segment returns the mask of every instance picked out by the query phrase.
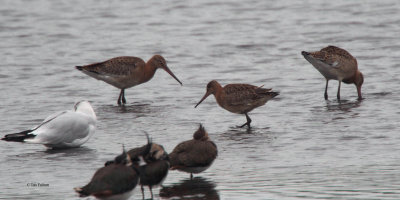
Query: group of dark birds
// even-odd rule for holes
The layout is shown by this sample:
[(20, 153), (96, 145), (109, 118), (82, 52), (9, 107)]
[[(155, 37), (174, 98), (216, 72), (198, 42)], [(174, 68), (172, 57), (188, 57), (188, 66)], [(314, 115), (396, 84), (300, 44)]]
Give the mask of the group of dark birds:
[(143, 199), (145, 198), (144, 191), (144, 186), (148, 187), (150, 191), (152, 200), (153, 196), (152, 188), (161, 185), (167, 176), (169, 170), (177, 170), (190, 173), (190, 178), (193, 179), (193, 173), (199, 173), (209, 168), (217, 156), (218, 152), (217, 147), (210, 139), (202, 124), (193, 135), (193, 139), (178, 144), (170, 154), (167, 153), (162, 145), (153, 142), (146, 133), (148, 143), (144, 146), (132, 149), (126, 152), (123, 146), (123, 152), (112, 160), (105, 163), (105, 166), (97, 170), (88, 184), (82, 187), (74, 188), (80, 197), (93, 196), (100, 199), (127, 199), (131, 196), (134, 189), (140, 184)]

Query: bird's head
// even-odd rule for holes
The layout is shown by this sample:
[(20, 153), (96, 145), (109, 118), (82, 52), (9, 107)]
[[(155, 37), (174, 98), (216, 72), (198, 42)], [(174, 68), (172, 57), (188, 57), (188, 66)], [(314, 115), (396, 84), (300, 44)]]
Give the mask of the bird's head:
[(168, 73), (176, 80), (182, 85), (182, 83), (173, 73), (168, 67), (165, 58), (160, 55), (154, 55), (151, 59), (152, 62), (154, 66), (157, 66), (155, 67), (160, 68), (164, 70)]
[(218, 89), (222, 87), (221, 86), (216, 80), (211, 80), (213, 81), (210, 81), (207, 85), (206, 93), (205, 94), (201, 100), (196, 104), (195, 108), (205, 100), (209, 95), (213, 94), (215, 95)]

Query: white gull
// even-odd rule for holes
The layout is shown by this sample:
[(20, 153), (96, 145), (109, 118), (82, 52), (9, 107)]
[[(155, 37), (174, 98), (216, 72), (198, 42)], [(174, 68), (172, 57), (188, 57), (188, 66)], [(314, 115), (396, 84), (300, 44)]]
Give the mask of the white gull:
[(5, 135), (1, 140), (9, 141), (42, 144), (51, 148), (69, 148), (78, 147), (85, 143), (95, 132), (96, 115), (92, 107), (88, 101), (80, 101), (74, 105), (74, 110), (69, 110), (55, 113), (49, 116), (40, 124), (34, 128), (17, 133)]

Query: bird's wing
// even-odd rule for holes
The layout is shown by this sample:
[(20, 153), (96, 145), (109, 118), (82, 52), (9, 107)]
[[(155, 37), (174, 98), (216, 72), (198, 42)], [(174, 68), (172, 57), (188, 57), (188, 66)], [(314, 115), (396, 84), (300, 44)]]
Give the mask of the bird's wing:
[(320, 50), (320, 52), (326, 52), (328, 54), (333, 55), (337, 55), (344, 58), (348, 59), (352, 59), (353, 57), (349, 52), (343, 49), (339, 48), (335, 46), (330, 46), (326, 47)]
[(120, 194), (124, 192), (128, 191), (132, 189), (137, 185), (138, 181), (138, 177), (135, 171), (132, 169), (123, 165), (112, 164), (106, 167), (101, 168), (94, 174), (92, 179), (90, 183), (82, 188), (87, 193), (96, 195), (97, 194), (110, 194), (108, 195), (116, 194)]
[(147, 145), (143, 145), (142, 147), (138, 147), (130, 150), (126, 153), (132, 158), (133, 158), (137, 157), (141, 155), (143, 156), (144, 153), (147, 147)]
[(53, 117), (46, 120), (33, 131), (36, 136), (35, 138), (26, 140), (26, 142), (46, 144), (57, 144), (63, 142), (70, 143), (77, 139), (81, 139), (86, 137), (94, 127), (95, 121), (90, 117), (81, 113), (77, 113), (73, 111), (65, 111)]
[[(355, 58), (347, 51), (343, 49), (333, 46), (329, 46), (320, 50), (315, 56), (322, 62), (323, 62), (328, 65), (335, 68), (338, 68), (342, 66), (353, 65), (357, 65)], [(352, 71), (352, 69), (341, 69), (347, 71), (348, 70)]]
[(217, 148), (214, 142), (210, 141), (200, 142), (201, 145), (196, 146), (200, 149), (196, 150), (204, 153), (198, 155), (195, 159), (196, 163), (199, 165), (208, 165), (217, 157), (218, 153)]
[[(151, 179), (156, 180), (154, 179), (159, 179), (157, 182), (162, 180), (168, 172), (169, 166), (169, 161), (163, 160), (157, 160), (159, 161), (152, 162), (146, 165), (142, 166), (141, 167), (140, 171), (141, 175), (141, 179), (143, 177), (146, 179)], [(143, 180), (144, 182), (146, 181), (144, 180)]]
[[(226, 98), (224, 98), (228, 105), (238, 106), (239, 105), (248, 105), (250, 104), (261, 97), (257, 92), (257, 91), (260, 87), (255, 86), (247, 84), (229, 84), (224, 87), (225, 97)], [(269, 89), (264, 89), (267, 90), (271, 90)]]
[[(61, 115), (65, 114), (68, 111), (59, 111), (61, 112), (57, 112), (52, 114), (47, 117), (38, 125), (31, 129), (32, 130), (34, 131), (35, 130), (47, 123), (48, 123), (54, 119), (60, 116)], [(31, 133), (34, 134), (36, 133)]]
[(137, 68), (142, 67), (144, 67), (145, 63), (142, 59), (135, 57), (124, 56), (122, 57), (117, 57), (106, 61), (83, 66), (83, 70), (97, 74), (105, 76), (125, 76), (128, 74), (134, 73)]
[[(338, 58), (337, 60), (337, 55), (331, 53), (331, 52), (326, 51), (325, 52), (323, 48), (321, 51), (312, 52), (310, 53), (311, 55), (312, 60), (318, 61), (324, 64), (325, 64), (325, 66), (333, 67), (337, 67), (340, 64)], [(311, 62), (310, 59), (309, 61)]]
[(193, 141), (189, 140), (181, 143), (177, 145), (169, 155), (171, 166), (184, 165), (186, 165), (188, 161), (186, 157), (186, 156), (190, 151), (193, 146)]
[[(214, 160), (217, 155), (217, 149), (215, 144), (211, 142), (212, 143), (201, 141), (192, 141), (194, 140), (183, 143), (182, 143), (176, 147), (173, 152), (177, 154), (169, 157), (177, 157), (172, 159), (178, 159), (177, 163), (176, 160), (173, 164), (171, 159), (171, 165), (182, 165), (188, 167), (203, 165), (207, 165)], [(177, 150), (176, 152), (175, 150), (176, 148)]]

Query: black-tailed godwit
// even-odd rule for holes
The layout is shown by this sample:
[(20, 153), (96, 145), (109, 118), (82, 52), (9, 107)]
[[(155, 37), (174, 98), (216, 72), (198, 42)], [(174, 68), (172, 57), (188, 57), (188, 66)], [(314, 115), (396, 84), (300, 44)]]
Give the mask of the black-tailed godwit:
[(165, 59), (160, 55), (155, 55), (145, 63), (141, 58), (125, 56), (121, 57), (116, 57), (103, 62), (101, 62), (83, 66), (76, 66), (77, 69), (90, 76), (99, 80), (101, 80), (118, 88), (121, 89), (117, 104), (126, 103), (125, 94), (125, 89), (144, 83), (150, 80), (154, 75), (157, 69), (159, 68), (163, 69), (167, 72), (182, 85), (181, 81), (176, 77), (168, 67)]
[(325, 90), (324, 97), (327, 101), (328, 97), (327, 91), (329, 79), (338, 80), (339, 82), (337, 93), (337, 99), (340, 99), (340, 94), (341, 82), (348, 84), (355, 84), (357, 91), (358, 95), (358, 99), (362, 100), (361, 89), (364, 79), (363, 75), (358, 69), (357, 60), (350, 53), (343, 49), (333, 46), (329, 46), (324, 48), (319, 51), (311, 52), (302, 51), (302, 54), (306, 60), (310, 62), (326, 79), (326, 85)]
[(229, 84), (223, 87), (216, 81), (214, 80), (207, 84), (207, 90), (205, 94), (195, 107), (196, 107), (204, 100), (210, 95), (213, 94), (218, 104), (223, 108), (231, 112), (239, 114), (245, 114), (247, 122), (239, 127), (243, 127), (246, 125), (250, 128), (251, 119), (248, 115), (249, 112), (256, 108), (265, 104), (269, 100), (280, 94), (277, 92), (275, 92), (271, 89), (267, 89), (260, 87), (247, 84)]

